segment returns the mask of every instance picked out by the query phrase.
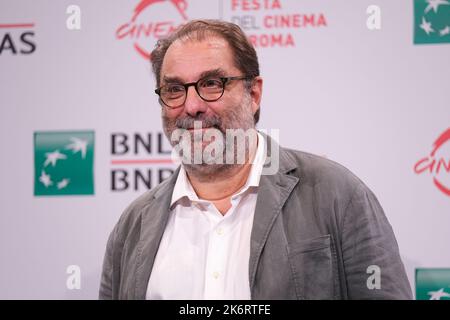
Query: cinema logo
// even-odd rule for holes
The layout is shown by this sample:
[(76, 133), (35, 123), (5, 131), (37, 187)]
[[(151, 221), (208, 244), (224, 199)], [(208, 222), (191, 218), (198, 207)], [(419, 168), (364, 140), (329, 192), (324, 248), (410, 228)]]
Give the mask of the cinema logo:
[(435, 141), (430, 155), (418, 160), (414, 167), (414, 172), (417, 174), (428, 174), (432, 176), (434, 185), (443, 193), (450, 196), (450, 147), (450, 128), (449, 128), (439, 136)]
[(162, 132), (140, 133), (130, 133), (117, 132), (111, 134), (110, 144), (111, 160), (111, 191), (119, 192), (132, 190), (137, 191), (150, 189), (166, 179), (175, 171), (175, 165), (171, 158), (171, 147)]
[(36, 44), (34, 40), (35, 34), (34, 30), (35, 24), (33, 23), (16, 23), (10, 24), (0, 23), (0, 56), (5, 54), (18, 55), (28, 55), (33, 53), (36, 49)]
[(285, 8), (282, 0), (229, 0), (225, 1), (229, 8), (224, 7), (224, 10), (228, 16), (229, 21), (238, 24), (247, 34), (251, 43), (257, 48), (280, 47), (296, 47), (295, 35), (300, 29), (306, 29), (327, 27), (327, 21), (325, 15), (320, 12), (314, 13), (293, 11), (287, 7)]
[(188, 6), (186, 0), (141, 0), (134, 9), (133, 14), (130, 21), (120, 25), (116, 31), (116, 38), (119, 40), (127, 40), (133, 43), (133, 46), (140, 56), (147, 60), (151, 58), (151, 52), (154, 47), (157, 40), (167, 35), (177, 28), (181, 24), (185, 23), (188, 19), (186, 12)]

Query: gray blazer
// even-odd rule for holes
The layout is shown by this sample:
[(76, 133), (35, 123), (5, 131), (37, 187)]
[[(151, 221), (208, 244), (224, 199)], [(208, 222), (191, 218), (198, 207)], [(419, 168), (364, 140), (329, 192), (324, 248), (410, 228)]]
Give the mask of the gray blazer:
[[(393, 231), (377, 199), (364, 183), (344, 167), (332, 161), (306, 153), (280, 147), (279, 159), (280, 167), (276, 174), (261, 176), (251, 238), (249, 276), (252, 299), (408, 299), (412, 297), (411, 290), (399, 252)], [(147, 286), (156, 253), (168, 219), (170, 202), (179, 169), (170, 178), (144, 194), (132, 203), (124, 212), (109, 237), (105, 254), (99, 294), (100, 299), (145, 299)], [(370, 287), (372, 273), (367, 273), (368, 267), (373, 265), (378, 266), (380, 273), (380, 289)]]

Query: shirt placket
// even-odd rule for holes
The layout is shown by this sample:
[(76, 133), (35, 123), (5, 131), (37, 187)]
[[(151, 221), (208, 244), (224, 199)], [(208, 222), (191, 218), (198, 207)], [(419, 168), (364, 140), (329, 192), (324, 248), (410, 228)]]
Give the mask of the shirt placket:
[(211, 226), (209, 237), (209, 241), (206, 258), (205, 275), (205, 288), (204, 293), (205, 299), (219, 299), (224, 297), (226, 288), (226, 270), (229, 263), (229, 255), (228, 257), (230, 243), (229, 234), (231, 220), (230, 217), (235, 209), (234, 203), (225, 217), (218, 216), (221, 215), (212, 204), (209, 204), (208, 212)]

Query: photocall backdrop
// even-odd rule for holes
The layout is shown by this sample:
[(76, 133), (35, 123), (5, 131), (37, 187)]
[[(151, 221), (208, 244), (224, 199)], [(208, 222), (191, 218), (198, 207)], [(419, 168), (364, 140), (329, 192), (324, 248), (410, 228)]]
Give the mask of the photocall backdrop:
[[(132, 200), (170, 175), (175, 166), (170, 160), (170, 146), (162, 132), (160, 112), (148, 55), (156, 40), (188, 20), (200, 18), (218, 18), (238, 23), (249, 36), (259, 56), (264, 86), (259, 129), (279, 129), (279, 142), (284, 146), (317, 154), (341, 163), (361, 178), (376, 194), (395, 232), (411, 285), (416, 293), (416, 272), (431, 270), (446, 275), (438, 286), (450, 293), (450, 111), (450, 4), (429, 0), (327, 0), (129, 0), (14, 1), (0, 0), (0, 131), (2, 153), (0, 160), (0, 299), (96, 299), (107, 237), (123, 211)], [(430, 298), (425, 284), (424, 298)]]

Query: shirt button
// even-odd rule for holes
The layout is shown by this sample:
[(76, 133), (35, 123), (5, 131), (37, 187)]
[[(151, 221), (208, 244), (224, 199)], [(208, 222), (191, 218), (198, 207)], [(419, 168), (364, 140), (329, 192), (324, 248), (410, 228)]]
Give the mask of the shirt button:
[(220, 274), (218, 272), (214, 272), (213, 275), (214, 278), (217, 279), (219, 278)]
[(223, 228), (218, 228), (216, 231), (218, 235), (222, 235), (224, 232)]

